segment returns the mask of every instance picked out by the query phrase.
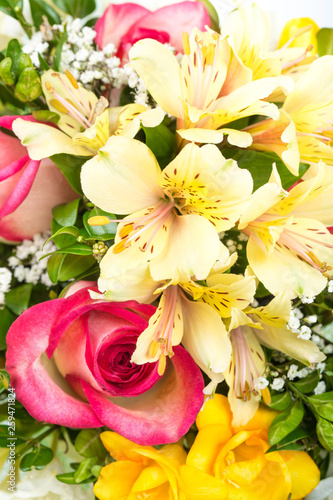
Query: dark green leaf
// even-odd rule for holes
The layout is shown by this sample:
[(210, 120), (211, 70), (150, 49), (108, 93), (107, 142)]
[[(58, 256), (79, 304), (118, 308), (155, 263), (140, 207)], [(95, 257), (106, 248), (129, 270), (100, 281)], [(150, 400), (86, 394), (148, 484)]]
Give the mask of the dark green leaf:
[(333, 452), (333, 424), (327, 420), (323, 418), (319, 418), (317, 422), (317, 424), (316, 429), (319, 440), (323, 447), (327, 450)]
[(26, 107), (25, 104), (20, 101), (14, 97), (14, 96), (10, 91), (10, 90), (6, 88), (2, 81), (0, 79), (0, 99), (3, 103), (7, 103), (23, 111), (26, 111)]
[[(333, 376), (333, 356), (325, 360), (325, 365), (324, 372), (329, 376)], [(332, 341), (333, 343), (333, 338)]]
[(290, 409), (283, 412), (274, 419), (269, 430), (268, 440), (270, 445), (274, 445), (280, 441), (295, 429), (296, 429), (301, 422), (303, 418), (304, 412), (304, 408), (302, 403), (300, 400), (296, 400)]
[(33, 111), (33, 115), (36, 120), (49, 123), (57, 124), (60, 118), (60, 115), (52, 111), (46, 110), (41, 110), (37, 111)]
[(309, 436), (309, 434), (307, 430), (299, 427), (290, 433), (277, 444), (273, 445), (266, 453), (268, 453), (284, 449), (300, 450), (304, 449), (304, 445), (295, 443), (297, 441), (303, 439)]
[(89, 458), (97, 457), (101, 459), (105, 457), (106, 453), (105, 449), (100, 438), (100, 430), (92, 429), (80, 431), (76, 438), (75, 443), (75, 448), (78, 453), (84, 457)]
[(39, 60), (40, 64), (40, 67), (42, 71), (46, 71), (51, 68), (50, 67), (44, 58), (39, 52), (38, 55)]
[(124, 106), (128, 104), (133, 103), (134, 101), (135, 93), (134, 95), (133, 89), (128, 86), (125, 86), (121, 93), (119, 100), (119, 104), (120, 106)]
[(13, 312), (17, 315), (19, 315), (28, 308), (31, 294), (33, 286), (31, 283), (27, 283), (14, 288), (5, 294), (6, 302), (6, 306)]
[[(73, 237), (70, 241), (69, 245), (73, 244), (76, 242), (77, 238), (79, 235), (79, 229), (74, 226), (64, 226), (66, 227), (62, 227), (55, 232), (48, 240), (46, 240), (43, 246), (51, 240), (56, 240), (58, 235), (69, 235)], [(67, 245), (63, 245), (66, 246), (68, 246)]]
[(29, 471), (33, 466), (38, 470), (44, 468), (47, 464), (51, 462), (53, 458), (53, 451), (49, 448), (45, 446), (41, 445), (40, 447), (36, 447), (32, 452), (25, 454), (21, 460), (20, 465), (20, 470), (25, 471)]
[(268, 406), (271, 408), (278, 411), (283, 411), (287, 409), (292, 403), (292, 400), (289, 392), (287, 390), (285, 393), (273, 395), (271, 398), (271, 404)]
[(6, 336), (10, 326), (15, 319), (15, 317), (11, 311), (7, 308), (5, 307), (4, 309), (0, 310), (0, 350), (2, 350), (6, 349)]
[(79, 202), (80, 204), (80, 197), (70, 202), (58, 205), (52, 209), (52, 213), (55, 220), (62, 226), (72, 226), (75, 224), (78, 212)]
[(307, 401), (313, 406), (315, 413), (324, 418), (328, 420), (333, 421), (333, 392), (329, 392), (325, 393), (307, 397)]
[(289, 444), (280, 446), (277, 444), (274, 445), (269, 448), (266, 453), (269, 453), (277, 451), (291, 450), (298, 451), (303, 451), (305, 448), (304, 444), (290, 443)]
[[(60, 481), (66, 484), (77, 484), (75, 481), (74, 476), (75, 472), (68, 472), (70, 473), (65, 473), (56, 475), (56, 478)], [(90, 479), (81, 482), (81, 484), (84, 483), (82, 484), (88, 483), (92, 481), (92, 479), (88, 478)]]
[(42, 0), (29, 0), (30, 4), (32, 18), (35, 26), (39, 29), (41, 25), (44, 21), (42, 16), (46, 16), (48, 20), (51, 25), (56, 24), (60, 24), (61, 20), (58, 14), (46, 3)]
[(22, 51), (21, 45), (17, 39), (14, 39), (10, 40), (7, 46), (6, 53), (6, 58), (11, 58), (12, 62), (12, 68), (11, 68), (16, 78), (18, 77), (19, 73), (18, 69), (19, 67), (19, 62)]
[(50, 279), (55, 285), (57, 283), (59, 279), (59, 275), (61, 268), (62, 264), (66, 257), (66, 255), (60, 254), (55, 254), (50, 256), (47, 263), (47, 268)]
[(241, 151), (238, 150), (233, 152), (223, 151), (223, 156), (230, 156), (238, 162), (238, 166), (249, 170), (252, 175), (254, 182), (254, 190), (258, 189), (259, 187), (268, 182), (272, 171), (272, 166), (275, 161), (281, 179), (281, 181), (284, 189), (287, 189), (300, 179), (308, 169), (308, 165), (301, 163), (299, 169), (299, 176), (293, 176), (282, 161), (277, 155), (273, 154), (247, 150)]
[[(92, 472), (91, 470), (94, 465), (96, 465), (96, 458), (85, 458), (80, 464), (80, 465), (74, 474), (74, 479), (76, 484), (82, 483), (84, 481), (92, 477)], [(96, 478), (92, 478), (93, 481)]]
[(83, 18), (89, 15), (95, 10), (96, 6), (95, 0), (53, 0), (55, 4), (59, 6), (61, 9), (75, 18)]
[(16, 97), (23, 102), (32, 101), (36, 99), (42, 94), (42, 90), (41, 81), (39, 76), (36, 70), (32, 67), (26, 67), (20, 74), (19, 78), (14, 91)]
[(62, 263), (59, 275), (59, 281), (66, 281), (72, 278), (75, 278), (82, 273), (86, 271), (96, 263), (96, 260), (91, 256), (78, 256), (67, 254), (64, 259)]
[(320, 379), (320, 374), (319, 370), (314, 370), (314, 371), (304, 378), (298, 381), (293, 383), (292, 385), (295, 386), (298, 391), (304, 394), (306, 394), (312, 392), (317, 386)]
[(50, 256), (48, 255), (61, 254), (66, 254), (79, 255), (84, 256), (93, 254), (92, 253), (92, 248), (91, 246), (84, 243), (76, 243), (70, 246), (61, 248), (49, 254), (46, 254), (43, 258)]
[(58, 234), (52, 238), (57, 248), (61, 248), (64, 247), (69, 246), (76, 243), (77, 241), (77, 237), (75, 236), (76, 232), (72, 234), (67, 234), (66, 235), (67, 231), (60, 232), (59, 233), (60, 229), (73, 228), (76, 226), (65, 226), (64, 228), (53, 219), (52, 218), (51, 226), (51, 230), (54, 236), (57, 232)]
[(89, 236), (93, 237), (96, 239), (108, 240), (113, 238), (116, 233), (117, 229), (117, 223), (110, 222), (109, 224), (102, 226), (89, 226), (88, 219), (95, 216), (102, 215), (106, 216), (110, 219), (116, 219), (115, 215), (106, 212), (96, 207), (89, 212), (85, 212), (83, 216), (83, 220), (84, 226)]
[(146, 143), (147, 145), (155, 155), (157, 159), (161, 157), (169, 157), (173, 152), (175, 145), (175, 135), (162, 123), (155, 127), (142, 127), (145, 133), (146, 137)]
[(71, 155), (65, 154), (58, 154), (50, 156), (51, 160), (55, 163), (64, 175), (71, 186), (78, 194), (83, 194), (80, 180), (81, 166), (89, 159), (86, 157), (76, 157)]
[(317, 37), (318, 47), (318, 52), (319, 56), (328, 55), (333, 55), (333, 29), (331, 28), (323, 28), (318, 31), (318, 32), (316, 36)]

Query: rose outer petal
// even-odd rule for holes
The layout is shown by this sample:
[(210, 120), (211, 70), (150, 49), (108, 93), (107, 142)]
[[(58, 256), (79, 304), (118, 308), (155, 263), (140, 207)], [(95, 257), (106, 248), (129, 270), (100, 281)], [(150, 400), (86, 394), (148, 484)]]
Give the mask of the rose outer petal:
[[(79, 399), (69, 386), (62, 376), (58, 374), (53, 362), (49, 360), (46, 355), (41, 358), (48, 345), (50, 332), (54, 323), (63, 313), (66, 307), (66, 299), (58, 299), (36, 305), (23, 313), (12, 325), (7, 335), (6, 369), (11, 377), (11, 385), (15, 390), (17, 399), (21, 402), (32, 416), (39, 421), (44, 421), (70, 427), (85, 428), (99, 427), (103, 425), (95, 414), (89, 404)], [(36, 335), (36, 325), (38, 325), (38, 335)], [(52, 378), (48, 371), (53, 371)]]
[(82, 387), (94, 411), (103, 424), (127, 438), (141, 445), (155, 445), (176, 442), (189, 430), (203, 404), (204, 398), (203, 391), (204, 383), (203, 378), (199, 369), (189, 354), (180, 345), (173, 348), (176, 355), (172, 357), (166, 372), (160, 380), (148, 391), (140, 396), (129, 398), (107, 398), (82, 381)]

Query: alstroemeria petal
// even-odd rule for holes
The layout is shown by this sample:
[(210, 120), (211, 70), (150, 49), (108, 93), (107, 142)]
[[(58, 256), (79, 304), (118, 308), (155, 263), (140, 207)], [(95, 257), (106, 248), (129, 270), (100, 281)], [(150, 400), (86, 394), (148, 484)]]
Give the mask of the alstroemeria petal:
[(220, 374), (226, 369), (229, 364), (231, 353), (231, 344), (224, 325), (218, 313), (210, 305), (199, 302), (192, 302), (186, 299), (182, 299), (182, 306), (184, 321), (184, 329), (183, 344), (196, 362), (205, 373), (209, 376), (212, 374)]
[(252, 143), (252, 138), (250, 134), (246, 132), (233, 129), (224, 128), (217, 130), (211, 130), (203, 128), (191, 128), (189, 129), (183, 129), (177, 130), (177, 133), (184, 139), (198, 143), (206, 143), (217, 144), (221, 143), (226, 135), (229, 143), (230, 144), (243, 148), (249, 147)]
[(197, 414), (203, 403), (203, 381), (200, 371), (188, 353), (181, 346), (175, 346), (175, 354), (170, 361), (170, 366), (161, 378), (151, 389), (141, 396), (126, 398), (116, 398), (108, 399), (96, 391), (89, 385), (82, 382), (83, 389), (94, 411), (104, 424), (137, 443), (153, 445), (174, 442), (178, 441), (188, 430), (194, 421)]
[(96, 32), (95, 42), (98, 46), (101, 49), (110, 43), (112, 43), (117, 47), (121, 41), (121, 37), (128, 32), (135, 23), (151, 12), (141, 5), (133, 3), (125, 3), (120, 5), (110, 4), (105, 11), (102, 17), (99, 18), (94, 28)]
[(191, 276), (195, 276), (197, 280), (205, 279), (218, 257), (220, 248), (218, 234), (211, 223), (201, 216), (197, 215), (188, 215), (178, 216), (176, 215), (171, 225), (167, 242), (162, 251), (154, 258), (150, 261), (150, 270), (152, 277), (155, 281), (168, 280), (172, 280), (174, 284), (181, 282), (186, 282)]
[(251, 315), (254, 320), (262, 321), (265, 325), (267, 324), (273, 326), (285, 326), (288, 322), (290, 318), (291, 310), (291, 301), (282, 293), (280, 293), (265, 306), (262, 306), (254, 308), (251, 307), (246, 310), (246, 313)]
[(333, 152), (332, 148), (329, 144), (324, 143), (315, 137), (308, 135), (302, 136), (300, 133), (297, 138), (297, 141), (301, 159), (307, 162), (317, 162), (321, 160), (325, 162), (331, 166), (333, 163)]
[(181, 72), (179, 64), (176, 58), (168, 48), (155, 40), (149, 39), (144, 39), (136, 43), (129, 52), (131, 63), (134, 68), (145, 83), (149, 91), (160, 107), (168, 113), (179, 118), (183, 117), (183, 106), (181, 101), (182, 91)]
[(18, 118), (13, 123), (13, 130), (22, 143), (28, 150), (30, 158), (34, 160), (40, 160), (59, 153), (71, 154), (81, 156), (92, 156), (93, 153), (85, 147), (73, 143), (72, 138), (67, 135), (63, 132), (55, 127), (40, 123), (34, 123)]
[(310, 265), (298, 259), (296, 255), (282, 247), (269, 254), (261, 241), (257, 236), (251, 235), (247, 244), (247, 255), (249, 263), (256, 275), (269, 291), (275, 295), (280, 292), (285, 292), (286, 296), (291, 299), (301, 295), (310, 296), (318, 295), (325, 287), (327, 283), (327, 279), (320, 272)]
[(120, 214), (128, 214), (138, 211), (155, 203), (165, 196), (156, 181), (161, 170), (155, 157), (148, 147), (140, 141), (120, 136), (113, 136), (108, 141), (106, 145), (100, 149), (98, 155), (85, 163), (82, 168), (81, 175), (82, 188), (86, 196), (99, 207), (108, 212)]
[(239, 223), (238, 227), (240, 230), (245, 228), (252, 221), (253, 221), (270, 209), (273, 206), (281, 200), (281, 198), (284, 198), (286, 194), (282, 188), (278, 184), (274, 183), (267, 183), (262, 186), (255, 191), (252, 195), (244, 210)]
[(195, 467), (188, 465), (186, 465), (181, 467), (180, 473), (183, 486), (186, 497), (189, 500), (225, 500), (228, 498), (229, 488), (223, 481), (201, 471)]
[[(103, 467), (100, 472), (98, 480), (94, 486), (94, 494), (101, 500), (118, 500), (127, 498), (131, 491), (133, 484), (140, 474), (144, 467), (143, 463), (123, 460), (122, 461), (111, 463)], [(110, 484), (112, 484), (112, 488), (110, 488)]]

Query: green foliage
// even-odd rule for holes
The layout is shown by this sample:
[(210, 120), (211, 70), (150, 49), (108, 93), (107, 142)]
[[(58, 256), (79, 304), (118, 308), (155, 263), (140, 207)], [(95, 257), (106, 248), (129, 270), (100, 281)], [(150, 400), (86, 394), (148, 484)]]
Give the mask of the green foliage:
[(320, 379), (320, 374), (319, 370), (315, 370), (312, 372), (307, 376), (292, 384), (297, 390), (298, 391), (304, 394), (306, 394), (312, 392), (317, 386)]
[(80, 431), (76, 438), (75, 443), (75, 448), (77, 452), (81, 455), (86, 458), (92, 458), (96, 457), (100, 460), (104, 460), (106, 455), (106, 451), (104, 447), (100, 438), (100, 429), (89, 429)]
[(278, 443), (289, 434), (297, 428), (302, 421), (304, 414), (304, 409), (302, 401), (298, 398), (291, 407), (283, 412), (275, 418), (270, 427), (269, 432), (268, 438), (269, 444), (273, 445)]
[(117, 230), (117, 224), (112, 222), (106, 225), (102, 226), (90, 226), (88, 222), (89, 218), (96, 216), (106, 216), (110, 219), (117, 219), (114, 215), (106, 212), (96, 207), (95, 207), (90, 211), (85, 212), (83, 216), (83, 223), (87, 234), (86, 235), (87, 239), (91, 238), (106, 241), (114, 238)]
[(305, 428), (298, 427), (284, 438), (279, 441), (279, 443), (272, 446), (269, 449), (266, 453), (269, 453), (274, 451), (287, 450), (304, 450), (304, 444), (298, 444), (297, 441), (302, 440), (310, 436), (308, 432)]
[(25, 471), (29, 471), (33, 467), (38, 470), (42, 469), (53, 460), (53, 451), (49, 448), (43, 445), (39, 445), (34, 448), (30, 453), (25, 454), (21, 460), (20, 465), (20, 470)]
[(81, 195), (83, 194), (81, 186), (80, 178), (81, 168), (83, 164), (87, 161), (87, 157), (76, 157), (71, 155), (65, 154), (57, 154), (51, 156), (50, 159), (56, 164), (68, 181), (71, 186), (77, 193)]
[(155, 127), (146, 127), (142, 126), (146, 136), (146, 144), (151, 150), (154, 154), (162, 167), (171, 161), (171, 157), (173, 153), (175, 146), (175, 135), (162, 123)]
[(33, 111), (32, 113), (35, 119), (42, 122), (46, 122), (50, 123), (57, 124), (60, 118), (60, 116), (56, 113), (52, 111), (46, 110), (39, 110), (37, 111)]
[(44, 23), (43, 16), (46, 16), (48, 20), (51, 25), (55, 24), (59, 24), (61, 21), (60, 15), (47, 3), (42, 0), (29, 0), (33, 22), (37, 29)]
[(75, 224), (77, 218), (79, 205), (80, 201), (80, 197), (70, 202), (61, 204), (53, 208), (52, 214), (57, 223), (62, 226), (71, 226)]
[(317, 38), (318, 48), (318, 52), (319, 56), (328, 55), (333, 55), (333, 29), (331, 28), (323, 28), (318, 31), (318, 32), (316, 36)]
[(65, 12), (69, 14), (74, 18), (83, 18), (87, 16), (93, 12), (96, 8), (96, 4), (95, 0), (53, 0), (56, 5)]
[(290, 394), (287, 390), (286, 392), (279, 394), (273, 395), (271, 398), (271, 403), (269, 407), (275, 410), (279, 411), (283, 411), (290, 407), (292, 402), (292, 399)]
[(0, 311), (0, 350), (2, 350), (6, 349), (6, 336), (9, 329), (12, 323), (15, 319), (15, 317), (13, 313), (6, 307), (1, 310)]
[(14, 314), (19, 315), (25, 310), (29, 307), (29, 303), (33, 287), (32, 283), (27, 283), (14, 288), (5, 294), (6, 301), (6, 305)]
[(316, 429), (319, 441), (325, 449), (331, 452), (333, 452), (333, 423), (323, 418), (318, 418), (317, 423)]

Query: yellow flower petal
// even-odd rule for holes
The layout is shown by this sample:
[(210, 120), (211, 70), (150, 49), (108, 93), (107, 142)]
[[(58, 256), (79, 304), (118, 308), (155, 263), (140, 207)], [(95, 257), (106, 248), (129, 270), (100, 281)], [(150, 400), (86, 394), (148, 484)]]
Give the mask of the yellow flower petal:
[(204, 473), (193, 467), (187, 465), (182, 467), (180, 472), (181, 474), (182, 486), (187, 500), (226, 500), (228, 497), (229, 488), (224, 482)]
[(246, 148), (250, 146), (252, 142), (252, 138), (250, 134), (246, 132), (233, 129), (224, 128), (217, 130), (211, 130), (203, 128), (194, 128), (177, 130), (177, 133), (184, 139), (198, 143), (206, 143), (218, 144), (223, 141), (225, 135), (227, 139), (230, 144), (235, 145), (239, 147)]
[(286, 451), (288, 450), (279, 452), (279, 453), (287, 466), (291, 477), (291, 486), (292, 500), (296, 500), (302, 499), (308, 495), (318, 484), (320, 479), (320, 471), (308, 454), (302, 451)]
[(113, 458), (120, 461), (127, 460), (138, 462), (142, 461), (142, 458), (134, 449), (138, 447), (138, 445), (124, 437), (115, 432), (109, 431), (105, 431), (100, 434), (100, 437), (105, 447), (110, 453)]
[[(284, 27), (282, 32), (280, 38), (278, 46), (279, 48), (283, 47), (286, 43), (290, 42), (288, 47), (301, 47), (306, 49), (310, 46), (312, 46), (311, 53), (316, 55), (317, 48), (317, 44), (316, 35), (319, 30), (319, 28), (313, 19), (305, 17), (301, 18), (295, 18), (288, 21)], [(306, 30), (305, 32), (304, 27)]]
[(203, 409), (199, 413), (196, 420), (196, 424), (200, 432), (200, 430), (207, 426), (219, 424), (224, 425), (225, 428), (229, 430), (231, 429), (231, 423), (232, 415), (229, 403), (227, 397), (220, 394), (215, 394), (214, 398), (208, 399), (205, 403)]
[(142, 471), (140, 475), (135, 482), (132, 488), (132, 492), (138, 492), (158, 487), (167, 481), (168, 479), (164, 471), (160, 466), (156, 464), (152, 464), (152, 465), (145, 467)]
[(94, 487), (94, 492), (99, 500), (123, 500), (127, 498), (131, 491), (133, 483), (134, 483), (144, 467), (142, 463), (124, 460), (119, 462), (112, 463), (102, 468), (97, 482)]

